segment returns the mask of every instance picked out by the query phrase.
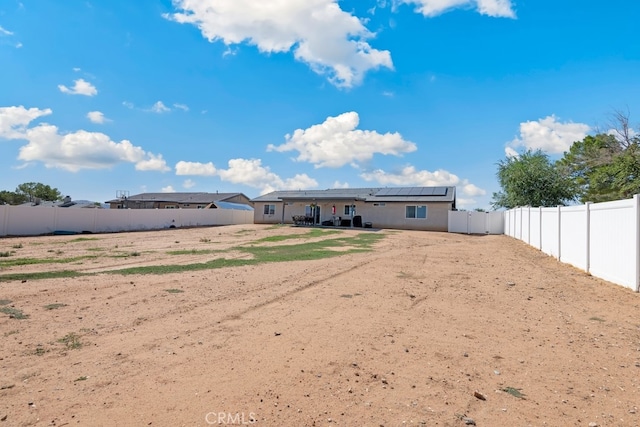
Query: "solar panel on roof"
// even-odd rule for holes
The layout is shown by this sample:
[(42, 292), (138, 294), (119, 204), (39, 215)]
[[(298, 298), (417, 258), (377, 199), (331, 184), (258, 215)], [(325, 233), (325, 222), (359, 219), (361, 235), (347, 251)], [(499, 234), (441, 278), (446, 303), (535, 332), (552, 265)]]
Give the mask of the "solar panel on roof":
[(435, 187), (434, 190), (433, 195), (436, 196), (446, 196), (447, 194), (447, 187)]

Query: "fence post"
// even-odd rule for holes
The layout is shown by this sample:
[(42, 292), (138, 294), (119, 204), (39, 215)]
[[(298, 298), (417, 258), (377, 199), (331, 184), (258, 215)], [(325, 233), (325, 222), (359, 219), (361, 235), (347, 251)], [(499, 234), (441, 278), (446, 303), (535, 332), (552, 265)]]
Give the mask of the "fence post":
[(542, 242), (543, 231), (542, 212), (542, 207), (539, 207), (539, 250), (542, 250), (543, 245)]
[(529, 244), (530, 246), (531, 240), (531, 207), (529, 206), (527, 207), (528, 211), (528, 228), (527, 237), (528, 239), (527, 244)]
[(585, 202), (586, 226), (586, 272), (589, 273), (590, 271), (590, 227), (590, 208), (591, 202)]
[(561, 245), (562, 241), (561, 232), (561, 206), (557, 206), (558, 218), (558, 260), (561, 261)]
[(636, 250), (635, 257), (636, 266), (635, 271), (635, 280), (636, 292), (640, 292), (640, 198), (638, 194), (633, 196), (635, 215), (636, 220), (635, 221), (636, 232), (635, 235)]

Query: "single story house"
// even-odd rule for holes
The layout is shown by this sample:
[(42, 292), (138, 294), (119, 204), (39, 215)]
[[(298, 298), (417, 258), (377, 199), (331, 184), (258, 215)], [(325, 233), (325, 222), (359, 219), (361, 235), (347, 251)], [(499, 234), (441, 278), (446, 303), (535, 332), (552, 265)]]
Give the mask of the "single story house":
[(227, 193), (187, 192), (177, 192), (173, 193), (144, 193), (131, 196), (125, 196), (115, 199), (107, 201), (111, 209), (213, 209), (217, 208), (226, 209), (252, 208), (252, 203), (250, 199), (242, 193)]
[(456, 209), (456, 187), (411, 187), (355, 188), (319, 190), (277, 191), (252, 199), (254, 206), (254, 223), (259, 224), (294, 223), (334, 226), (345, 226), (442, 231), (448, 231), (448, 211)]

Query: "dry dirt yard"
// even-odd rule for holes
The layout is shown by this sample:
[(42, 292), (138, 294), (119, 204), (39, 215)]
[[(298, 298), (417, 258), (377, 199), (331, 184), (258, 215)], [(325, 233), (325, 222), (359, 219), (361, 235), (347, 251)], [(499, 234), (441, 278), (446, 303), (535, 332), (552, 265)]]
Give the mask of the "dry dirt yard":
[(520, 242), (504, 236), (472, 236), (430, 232), (345, 230), (334, 232), (304, 228), (246, 225), (119, 234), (0, 238), (0, 426), (195, 426), (218, 425), (310, 426), (640, 426), (640, 295), (562, 264)]

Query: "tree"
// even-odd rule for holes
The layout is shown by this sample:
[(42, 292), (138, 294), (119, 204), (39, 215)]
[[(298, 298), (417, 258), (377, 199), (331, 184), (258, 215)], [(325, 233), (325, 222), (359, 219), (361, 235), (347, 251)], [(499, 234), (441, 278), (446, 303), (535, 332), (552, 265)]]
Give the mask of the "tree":
[(611, 174), (610, 166), (621, 152), (621, 148), (614, 135), (606, 134), (599, 134), (594, 136), (587, 136), (581, 141), (576, 141), (558, 162), (557, 165), (560, 171), (571, 179), (576, 187), (578, 199), (582, 202), (590, 201), (597, 202), (618, 199), (618, 192), (614, 184)]
[(20, 195), (25, 196), (27, 201), (33, 202), (37, 199), (48, 201), (56, 201), (62, 199), (62, 195), (58, 189), (41, 183), (28, 182), (18, 185), (15, 192)]
[(493, 194), (492, 207), (497, 208), (512, 208), (520, 206), (553, 206), (564, 205), (576, 199), (576, 188), (572, 181), (564, 174), (550, 161), (549, 157), (540, 150), (533, 151), (529, 150), (515, 157), (508, 157), (499, 162), (497, 175), (502, 191)]
[(608, 125), (609, 130), (605, 133), (585, 137), (582, 141), (575, 142), (557, 164), (561, 172), (569, 176), (578, 190), (578, 197), (581, 202), (601, 202), (629, 198), (636, 194), (640, 193), (640, 136), (629, 126), (629, 114), (621, 111), (615, 111), (612, 115), (612, 120)]
[(5, 204), (14, 205), (18, 205), (26, 202), (27, 200), (26, 196), (13, 192), (2, 190), (0, 193), (0, 205)]

